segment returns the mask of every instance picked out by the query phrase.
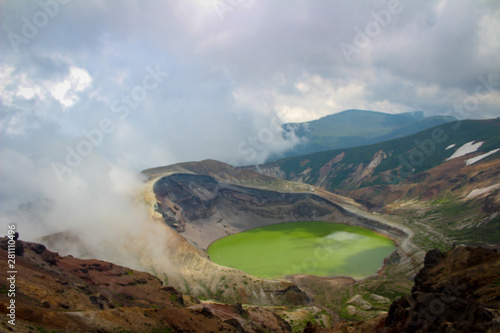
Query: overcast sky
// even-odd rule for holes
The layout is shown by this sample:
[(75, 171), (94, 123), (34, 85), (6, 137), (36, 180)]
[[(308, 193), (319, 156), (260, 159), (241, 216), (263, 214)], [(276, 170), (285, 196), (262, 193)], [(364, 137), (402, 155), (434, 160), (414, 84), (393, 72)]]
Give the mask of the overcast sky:
[(426, 115), (449, 114), (459, 118), (490, 118), (500, 116), (500, 1), (319, 1), (210, 0), (134, 1), (50, 0), (28, 1), (1, 1), (0, 106), (0, 145), (2, 217), (23, 203), (50, 206), (62, 198), (71, 202), (68, 192), (83, 191), (90, 198), (104, 190), (88, 185), (93, 182), (121, 193), (124, 182), (120, 176), (150, 167), (185, 161), (212, 158), (235, 164), (256, 164), (297, 144), (296, 137), (281, 135), (279, 124), (306, 121), (348, 109), (366, 109), (394, 113), (423, 110)]

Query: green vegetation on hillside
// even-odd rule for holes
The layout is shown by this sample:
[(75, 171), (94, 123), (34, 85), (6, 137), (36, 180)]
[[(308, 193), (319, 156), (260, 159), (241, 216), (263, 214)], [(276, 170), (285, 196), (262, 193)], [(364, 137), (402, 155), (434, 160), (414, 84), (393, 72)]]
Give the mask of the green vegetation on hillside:
[(380, 112), (360, 110), (348, 110), (343, 112), (324, 117), (310, 122), (285, 124), (284, 128), (288, 130), (294, 130), (296, 135), (301, 138), (303, 142), (284, 155), (289, 156), (294, 156), (332, 149), (353, 147), (371, 144), (409, 135), (431, 127), (455, 120), (452, 117), (440, 116), (424, 118), (422, 111), (399, 114), (389, 114)]
[[(412, 224), (411, 227), (416, 231), (417, 235), (415, 239), (416, 243), (425, 250), (430, 250), (437, 247), (441, 250), (447, 250), (450, 245), (450, 238), (453, 242), (477, 246), (482, 246), (486, 244), (497, 244), (499, 240), (500, 230), (500, 215), (496, 214), (486, 213), (482, 211), (483, 201), (471, 201), (465, 202), (456, 198), (451, 195), (446, 195), (426, 204), (423, 214), (416, 211), (409, 210), (405, 212)], [(431, 240), (426, 231), (432, 230), (436, 233), (446, 235), (446, 239), (435, 237)]]
[[(374, 171), (372, 181), (361, 185), (364, 186), (398, 183), (409, 176), (428, 170), (442, 163), (464, 144), (470, 142), (485, 141), (478, 151), (487, 152), (500, 147), (500, 120), (465, 120), (443, 124), (403, 138), (394, 139), (376, 144), (344, 149), (329, 150), (285, 159), (269, 163), (262, 166), (278, 166), (285, 174), (285, 178), (289, 180), (296, 180), (300, 174), (307, 174), (306, 183), (318, 185), (317, 181), (325, 171), (320, 171), (328, 162), (332, 163), (328, 183), (319, 184), (327, 190), (344, 189), (350, 189), (347, 182), (357, 167), (366, 167), (372, 160), (377, 152), (382, 152), (384, 157)], [(387, 176), (377, 178), (382, 172), (389, 172)], [(338, 162), (332, 161), (337, 156)], [(454, 144), (452, 148), (447, 148)]]

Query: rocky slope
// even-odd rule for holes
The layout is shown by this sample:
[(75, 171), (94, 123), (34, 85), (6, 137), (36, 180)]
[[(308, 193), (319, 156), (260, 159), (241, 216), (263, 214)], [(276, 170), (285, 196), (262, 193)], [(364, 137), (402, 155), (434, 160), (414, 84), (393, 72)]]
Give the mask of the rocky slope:
[[(237, 304), (230, 305), (221, 303), (201, 302), (195, 298), (181, 293), (174, 288), (162, 284), (160, 280), (149, 274), (99, 260), (82, 260), (70, 256), (64, 257), (48, 250), (41, 244), (18, 241), (16, 260), (16, 278), (15, 287), (16, 315), (15, 326), (8, 323), (9, 287), (7, 277), (7, 238), (0, 238), (0, 311), (3, 315), (0, 325), (1, 332), (93, 332), (97, 333), (118, 332), (293, 332), (299, 332), (295, 321), (310, 318), (308, 323), (300, 326), (300, 331), (322, 333), (350, 332), (355, 333), (438, 332), (498, 332), (500, 328), (500, 255), (497, 251), (481, 248), (459, 247), (445, 253), (435, 249), (427, 253), (424, 266), (415, 277), (415, 284), (410, 294), (397, 299), (390, 306), (388, 311), (369, 321), (342, 321), (329, 328), (330, 321), (312, 307), (295, 310), (291, 307), (259, 307)], [(356, 295), (349, 300), (350, 308), (362, 309), (389, 301), (380, 296), (367, 299)], [(346, 281), (337, 283), (337, 292), (346, 286)]]
[(415, 284), (410, 294), (399, 299), (391, 304), (388, 314), (370, 322), (351, 325), (344, 323), (338, 326), (330, 332), (346, 331), (350, 325), (350, 332), (375, 332), (379, 333), (420, 332), (469, 332), (473, 333), (500, 332), (500, 254), (495, 250), (480, 248), (460, 247), (444, 253), (438, 250), (433, 250), (428, 252), (425, 259), (425, 265), (415, 277)]
[(500, 159), (494, 159), (467, 166), (464, 161), (469, 157), (460, 157), (442, 164), (436, 167), (410, 177), (397, 185), (378, 185), (357, 189), (349, 192), (350, 196), (374, 211), (394, 215), (404, 216), (413, 224), (413, 228), (421, 235), (421, 243), (425, 239), (432, 240), (430, 246), (439, 247), (454, 243), (486, 246), (498, 243), (500, 239)]
[(402, 298), (393, 303), (385, 320), (381, 332), (479, 332), (500, 332), (500, 255), (496, 251), (479, 248), (460, 247), (446, 253), (436, 250), (428, 252), (425, 259), (425, 267), (415, 276), (415, 284), (410, 295)]
[(69, 256), (63, 257), (48, 250), (41, 244), (18, 241), (18, 254), (16, 258), (15, 300), (16, 308), (15, 325), (9, 324), (6, 314), (10, 312), (6, 305), (11, 303), (8, 294), (10, 286), (7, 279), (7, 239), (3, 237), (0, 241), (0, 308), (3, 318), (0, 322), (0, 331), (7, 332), (112, 332), (259, 332), (267, 331), (278, 332), (291, 332), (290, 325), (272, 312), (264, 308), (208, 303), (202, 303), (195, 298), (183, 294), (172, 287), (164, 285), (159, 279), (149, 274), (99, 260), (83, 260)]
[(465, 165), (468, 166), (481, 161), (497, 158), (500, 151), (500, 119), (492, 120), (467, 120), (448, 123), (405, 137), (370, 145), (356, 147), (331, 150), (279, 160), (261, 165), (246, 168), (266, 175), (309, 184), (331, 191), (348, 191), (369, 186), (399, 184), (408, 178), (438, 166), (457, 157), (467, 156)]

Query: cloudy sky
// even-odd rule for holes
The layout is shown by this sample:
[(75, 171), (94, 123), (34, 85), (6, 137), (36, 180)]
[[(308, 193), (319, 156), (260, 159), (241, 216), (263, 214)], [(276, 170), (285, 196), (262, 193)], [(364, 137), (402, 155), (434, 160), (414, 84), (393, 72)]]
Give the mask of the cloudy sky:
[[(256, 164), (297, 144), (296, 137), (281, 135), (279, 123), (311, 120), (347, 109), (366, 109), (395, 113), (423, 110), (426, 115), (448, 114), (461, 118), (488, 118), (500, 116), (500, 1), (398, 1), (192, 0), (148, 1), (48, 0), (30, 1), (1, 1), (0, 68), (0, 166), (2, 205), (1, 216), (8, 220), (37, 220), (40, 225), (47, 223), (37, 209), (48, 211), (62, 202), (68, 211), (76, 202), (83, 203), (107, 189), (113, 193), (126, 193), (135, 181), (131, 175), (145, 168), (185, 161), (212, 158), (235, 164)], [(58, 225), (67, 212), (59, 212), (53, 224)]]

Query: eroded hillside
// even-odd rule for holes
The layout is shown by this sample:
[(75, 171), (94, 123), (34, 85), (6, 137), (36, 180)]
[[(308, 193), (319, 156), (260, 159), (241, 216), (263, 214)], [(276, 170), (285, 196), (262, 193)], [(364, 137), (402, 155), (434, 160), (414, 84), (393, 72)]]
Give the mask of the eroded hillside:
[(371, 321), (353, 324), (345, 323), (340, 324), (331, 330), (317, 330), (317, 332), (389, 333), (410, 332), (468, 332), (479, 333), (500, 331), (500, 255), (496, 250), (468, 247), (459, 247), (446, 252), (435, 250), (430, 251), (426, 254), (424, 266), (415, 277), (415, 284), (410, 294), (398, 299), (391, 304), (388, 314)]
[[(7, 332), (91, 332), (97, 333), (130, 332), (298, 332), (335, 333), (339, 332), (366, 333), (424, 332), (497, 332), (500, 328), (500, 256), (497, 251), (480, 248), (460, 247), (445, 253), (435, 250), (427, 253), (424, 266), (415, 277), (415, 284), (410, 294), (404, 294), (393, 302), (380, 295), (367, 297), (360, 294), (349, 297), (348, 311), (366, 311), (370, 307), (388, 307), (388, 312), (378, 311), (378, 316), (368, 321), (332, 321), (314, 306), (298, 308), (288, 305), (277, 307), (260, 307), (237, 304), (202, 302), (191, 296), (182, 293), (149, 274), (95, 259), (84, 260), (68, 256), (64, 257), (48, 250), (43, 245), (17, 240), (16, 253), (16, 314), (15, 325), (8, 324), (6, 315), (0, 322), (0, 330)], [(7, 276), (7, 238), (0, 238), (0, 312), (4, 315), (10, 313), (6, 306), (9, 302)], [(329, 296), (334, 300), (334, 295), (353, 284), (349, 281), (330, 280)]]
[(108, 262), (93, 259), (84, 260), (68, 256), (63, 257), (48, 250), (41, 244), (18, 241), (16, 262), (17, 276), (15, 283), (15, 325), (8, 324), (5, 314), (10, 313), (6, 306), (10, 302), (7, 291), (9, 287), (7, 277), (7, 238), (1, 238), (0, 242), (1, 294), (0, 311), (4, 317), (0, 323), (0, 331), (5, 332), (11, 331), (18, 332), (153, 332), (261, 332), (267, 328), (275, 332), (291, 332), (290, 325), (272, 312), (264, 308), (207, 303), (201, 303), (198, 299), (181, 293), (152, 275)]
[(161, 214), (166, 223), (200, 249), (204, 251), (209, 243), (225, 235), (266, 225), (285, 222), (310, 220), (336, 222), (367, 227), (390, 237), (397, 242), (402, 242), (410, 237), (404, 228), (399, 228), (390, 223), (384, 223), (378, 218), (367, 213), (363, 216), (356, 211), (361, 207), (351, 200), (308, 185), (285, 181), (246, 170), (240, 170), (226, 164), (214, 161), (204, 161), (196, 163), (181, 164), (166, 168), (149, 170), (144, 173), (156, 175), (149, 181), (155, 200), (154, 209)]

